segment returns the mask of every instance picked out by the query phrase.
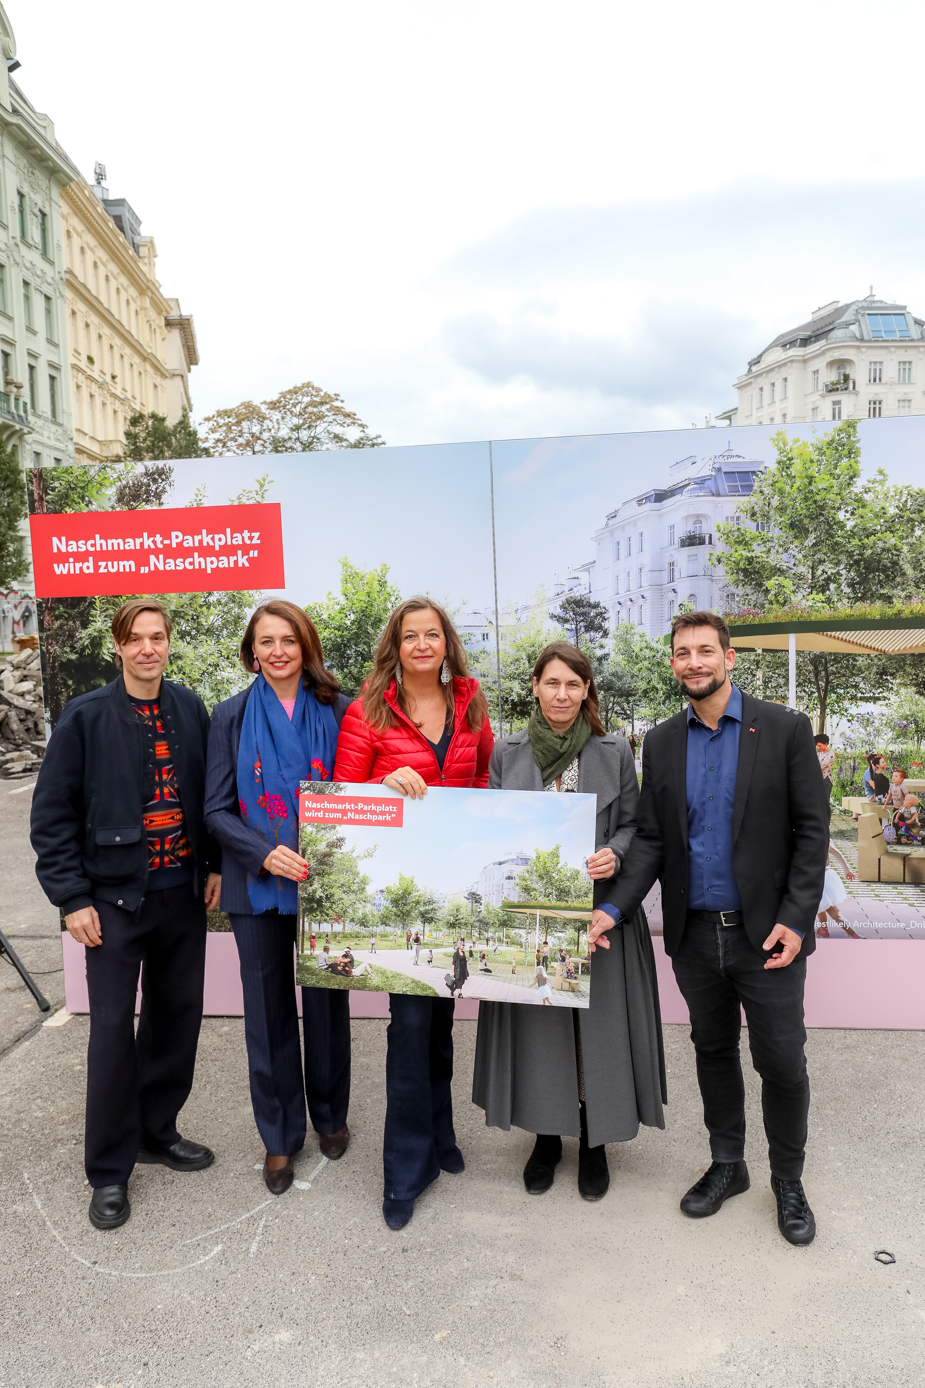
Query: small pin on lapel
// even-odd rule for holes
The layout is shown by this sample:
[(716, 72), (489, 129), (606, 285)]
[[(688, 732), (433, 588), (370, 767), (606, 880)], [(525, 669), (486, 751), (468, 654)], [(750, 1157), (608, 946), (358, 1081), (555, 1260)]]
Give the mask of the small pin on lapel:
[(756, 731), (755, 727), (750, 727), (749, 730), (752, 734), (753, 733)]

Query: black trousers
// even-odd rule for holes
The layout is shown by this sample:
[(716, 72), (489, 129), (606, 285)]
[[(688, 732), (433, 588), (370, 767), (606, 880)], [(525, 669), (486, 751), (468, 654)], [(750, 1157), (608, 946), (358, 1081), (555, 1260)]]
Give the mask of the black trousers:
[(764, 970), (767, 955), (759, 955), (742, 926), (724, 927), (688, 919), (680, 948), (672, 959), (675, 976), (690, 1011), (698, 1077), (713, 1159), (724, 1163), (743, 1159), (745, 1150), (744, 1086), (740, 1058), (741, 1004), (746, 1016), (752, 1061), (762, 1081), (762, 1107), (772, 1175), (786, 1180), (800, 1179), (803, 1170), (810, 1093), (804, 1052), (805, 1034), (803, 1007), (806, 960), (799, 955), (786, 969)]
[[(189, 885), (148, 893), (138, 915), (104, 902), (94, 902), (100, 920), (102, 944), (85, 950), (90, 1012), (85, 1143), (85, 1168), (90, 1187), (128, 1183), (143, 1138), (168, 1146), (179, 1139), (175, 1120), (191, 1091), (202, 1015), (206, 937), (205, 903)], [(134, 1020), (139, 970), (141, 966), (142, 1000), (136, 1036)]]
[(391, 1020), (387, 1029), (386, 1082), (387, 1104), (383, 1150), (384, 1172), (384, 1195), (386, 1199), (415, 1199), (440, 1175), (440, 1157), (452, 1151), (456, 1144), (452, 1112), (453, 1036), (454, 1000), (390, 993)]
[(297, 916), (273, 911), (255, 915), (230, 915), (240, 960), (251, 1096), (256, 1125), (269, 1155), (291, 1155), (302, 1150), (306, 1136), (306, 1097), (313, 1128), (322, 1135), (339, 1131), (346, 1123), (350, 1095), (351, 1040), (348, 990), (303, 988), (304, 1073), (300, 1042), (294, 978), (294, 956)]

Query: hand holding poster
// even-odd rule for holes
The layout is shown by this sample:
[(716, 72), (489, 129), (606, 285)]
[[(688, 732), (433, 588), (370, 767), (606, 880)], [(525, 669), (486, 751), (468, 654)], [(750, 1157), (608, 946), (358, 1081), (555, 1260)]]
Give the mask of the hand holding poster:
[[(309, 879), (300, 886), (298, 983), (302, 986), (492, 1000), (553, 1007), (589, 1007), (590, 965), (575, 943), (590, 921), (592, 883), (586, 876), (586, 899), (568, 903), (524, 900), (534, 853), (554, 854), (579, 877), (594, 846), (596, 798), (593, 794), (539, 795), (530, 792), (432, 788), (422, 800), (406, 799), (385, 785), (302, 782), (300, 800), (300, 850), (309, 865)], [(532, 851), (503, 852), (514, 836)]]

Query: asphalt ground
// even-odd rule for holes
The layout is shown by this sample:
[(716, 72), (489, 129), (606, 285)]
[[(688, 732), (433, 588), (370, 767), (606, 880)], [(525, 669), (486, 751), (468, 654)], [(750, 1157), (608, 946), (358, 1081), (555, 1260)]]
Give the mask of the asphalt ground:
[[(372, 1388), (388, 1385), (535, 1388), (889, 1388), (925, 1383), (924, 1033), (813, 1031), (807, 1041), (813, 1097), (806, 1186), (820, 1229), (811, 1248), (791, 1249), (776, 1230), (754, 1075), (747, 1071), (752, 1188), (708, 1221), (685, 1220), (677, 1201), (708, 1161), (687, 1030), (666, 1026), (669, 1085), (668, 1128), (608, 1149), (613, 1184), (604, 1201), (589, 1205), (576, 1194), (577, 1143), (569, 1141), (551, 1193), (527, 1197), (520, 1176), (533, 1139), (488, 1129), (469, 1099), (476, 1027), (458, 1023), (455, 1095), (458, 1138), (468, 1165), (464, 1175), (439, 1177), (401, 1233), (388, 1231), (381, 1216), (385, 1022), (354, 1021), (352, 1143), (340, 1163), (323, 1163), (314, 1137), (296, 1163), (299, 1185), (278, 1200), (268, 1196), (258, 1170), (263, 1155), (249, 1105), (242, 1020), (211, 1018), (204, 1022), (196, 1083), (180, 1129), (218, 1153), (212, 1169), (189, 1175), (140, 1166), (131, 1181), (132, 1219), (120, 1230), (101, 1234), (89, 1225), (82, 1162), (82, 1116), (88, 1019), (58, 1012), (46, 1027), (18, 980), (6, 977), (0, 997), (0, 1313), (0, 1388), (249, 1388), (253, 1385)], [(54, 961), (58, 920), (40, 901), (22, 863), (7, 865), (2, 927)], [(0, 791), (0, 825), (10, 842), (12, 814)], [(883, 1248), (896, 1258), (889, 1266), (874, 1260)]]

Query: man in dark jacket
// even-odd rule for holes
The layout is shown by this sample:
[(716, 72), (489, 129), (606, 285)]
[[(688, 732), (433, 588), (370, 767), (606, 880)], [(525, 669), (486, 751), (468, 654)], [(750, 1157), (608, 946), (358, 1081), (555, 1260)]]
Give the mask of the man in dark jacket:
[[(117, 610), (111, 625), (120, 674), (111, 684), (70, 700), (56, 726), (34, 791), (31, 830), (38, 879), (49, 900), (63, 911), (68, 932), (85, 947), (90, 1013), (85, 1151), (85, 1169), (93, 1192), (88, 1217), (98, 1229), (116, 1228), (130, 1217), (127, 1183), (136, 1161), (163, 1164), (177, 1171), (201, 1170), (215, 1160), (208, 1148), (180, 1137), (175, 1121), (191, 1090), (202, 1013), (207, 911), (219, 903), (221, 853), (204, 826), (203, 807), (209, 717), (201, 700), (190, 690), (162, 679), (169, 655), (171, 620), (159, 603), (150, 599), (134, 599)], [(140, 967), (142, 971), (142, 1002), (136, 1039), (133, 1018)]]
[(744, 1090), (739, 1054), (740, 1006), (746, 1011), (752, 1060), (762, 1079), (762, 1103), (780, 1231), (792, 1244), (810, 1243), (816, 1226), (802, 1187), (809, 1095), (804, 1049), (803, 998), (807, 955), (815, 949), (814, 920), (822, 894), (829, 841), (829, 797), (819, 773), (811, 725), (805, 715), (743, 694), (729, 679), (736, 659), (724, 621), (710, 612), (679, 615), (672, 624), (672, 669), (690, 706), (645, 736), (638, 827), (621, 871), (593, 919), (588, 941), (609, 947), (605, 932), (633, 912), (655, 882), (661, 880), (664, 942), (689, 1010), (706, 1126), (710, 1135), (712, 1166), (680, 1202), (684, 1213), (696, 1217), (714, 1214), (726, 1199), (749, 1188), (745, 1154)]

